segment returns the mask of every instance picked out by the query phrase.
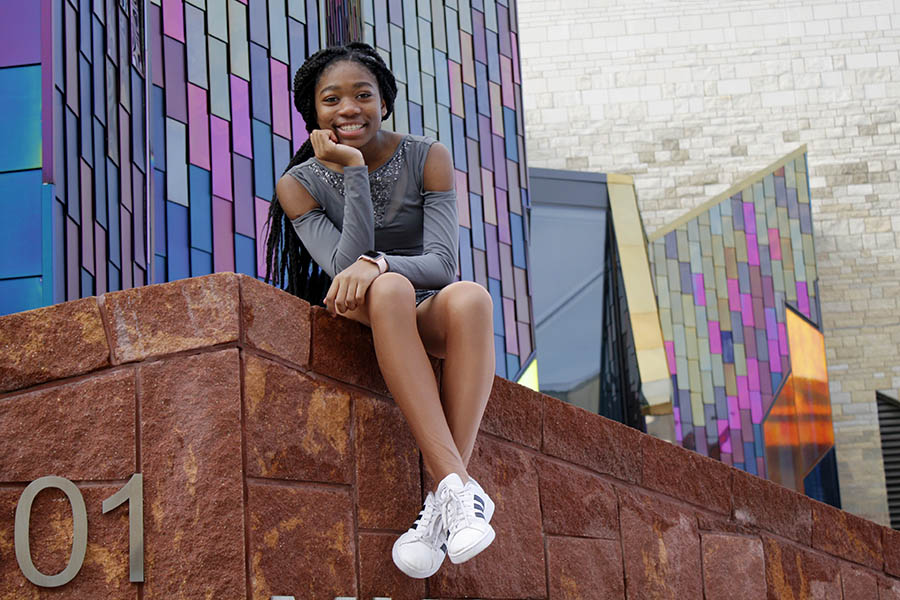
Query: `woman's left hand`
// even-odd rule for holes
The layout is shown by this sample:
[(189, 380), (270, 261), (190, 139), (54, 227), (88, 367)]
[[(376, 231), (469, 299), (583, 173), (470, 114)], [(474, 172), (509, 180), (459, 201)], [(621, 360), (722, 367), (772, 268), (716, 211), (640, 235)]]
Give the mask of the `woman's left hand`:
[(376, 277), (380, 274), (378, 265), (364, 260), (358, 260), (335, 276), (324, 300), (326, 309), (333, 315), (358, 308), (364, 304), (367, 290)]

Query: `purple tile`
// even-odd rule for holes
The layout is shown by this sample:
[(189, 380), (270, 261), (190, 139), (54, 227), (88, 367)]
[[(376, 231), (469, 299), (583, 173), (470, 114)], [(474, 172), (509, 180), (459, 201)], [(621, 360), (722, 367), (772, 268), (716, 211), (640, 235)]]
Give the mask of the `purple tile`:
[(79, 160), (80, 170), (80, 206), (81, 210), (80, 219), (82, 267), (93, 275), (95, 271), (94, 264), (93, 215), (92, 216), (93, 199), (92, 168), (82, 159)]
[(0, 67), (17, 66), (38, 63), (42, 62), (41, 34), (41, 1), (37, 0), (15, 2), (11, 1), (0, 3), (0, 39), (4, 40), (0, 48)]
[(738, 390), (738, 407), (743, 410), (746, 410), (750, 408), (749, 392), (748, 379), (746, 375), (736, 375), (736, 381)]
[(742, 432), (740, 428), (731, 428), (731, 432), (733, 453), (733, 459), (735, 463), (743, 463), (745, 459), (744, 454), (744, 449), (743, 445)]
[(478, 115), (479, 146), (480, 150), (480, 160), (481, 166), (487, 169), (494, 169), (493, 152), (493, 147), (491, 141), (491, 125), (489, 117), (482, 115)]
[(786, 323), (778, 323), (778, 330), (779, 352), (782, 356), (787, 356), (789, 352), (788, 351), (788, 346), (786, 328)]
[(717, 429), (720, 448), (722, 453), (731, 453), (731, 446), (730, 435), (728, 425), (728, 421), (723, 419), (717, 419)]
[(162, 0), (163, 33), (183, 43), (185, 42), (184, 27), (184, 13), (183, 0)]
[(96, 277), (95, 280), (95, 294), (99, 296), (109, 291), (107, 283), (106, 240), (106, 232), (100, 224), (96, 222), (94, 224)]
[(754, 204), (751, 202), (744, 202), (742, 207), (743, 211), (744, 230), (748, 234), (756, 234), (756, 221), (754, 209)]
[(741, 426), (738, 399), (736, 396), (727, 396), (726, 400), (728, 408), (728, 421), (730, 429), (735, 430), (739, 430)]
[(680, 261), (679, 264), (679, 271), (681, 292), (685, 294), (692, 290), (693, 286), (690, 264), (686, 262)]
[(693, 287), (694, 301), (697, 306), (706, 306), (705, 289), (704, 277), (702, 273), (693, 274)]
[(742, 318), (744, 325), (753, 326), (754, 324), (753, 315), (752, 298), (750, 294), (740, 294)]
[(485, 31), (484, 16), (483, 12), (476, 10), (472, 10), (472, 26), (473, 32), (474, 54), (476, 60), (487, 65), (487, 52), (485, 38)]
[(675, 375), (677, 374), (676, 370), (677, 366), (675, 351), (674, 341), (665, 341), (664, 344), (666, 352), (668, 366), (669, 366), (670, 375)]
[(66, 264), (66, 299), (73, 300), (80, 298), (80, 265), (78, 264), (79, 250), (79, 227), (68, 215), (65, 219), (66, 223), (66, 250), (65, 254)]
[(773, 281), (771, 276), (762, 276), (762, 281), (763, 299), (766, 306), (774, 306), (775, 304)]
[(248, 82), (234, 75), (230, 75), (230, 82), (232, 109), (232, 123), (233, 151), (249, 158), (253, 159)]
[(210, 150), (209, 117), (207, 105), (207, 95), (206, 90), (192, 84), (188, 84), (188, 121), (189, 159), (189, 163), (210, 170)]
[(765, 315), (766, 337), (770, 340), (777, 340), (777, 320), (776, 313), (774, 308), (765, 308)]
[(766, 342), (768, 343), (769, 365), (770, 373), (779, 373), (781, 365), (780, 356), (777, 338), (771, 338)]
[(510, 222), (508, 208), (508, 203), (507, 194), (505, 190), (495, 188), (495, 194), (496, 210), (498, 225), (498, 234), (500, 242), (510, 245), (512, 244), (510, 230)]
[(762, 407), (762, 398), (759, 391), (750, 391), (750, 402), (751, 420), (753, 424), (761, 424), (763, 416)]
[(501, 273), (499, 257), (498, 239), (496, 226), (485, 223), (485, 240), (488, 268), (488, 276), (499, 280), (501, 277)]
[(266, 270), (265, 259), (266, 253), (265, 234), (264, 230), (271, 202), (255, 197), (254, 202), (256, 223), (255, 228), (256, 252), (257, 260), (257, 275), (264, 275)]
[(512, 63), (514, 68), (513, 75), (513, 80), (517, 87), (521, 84), (520, 62), (519, 60), (518, 51), (517, 34), (511, 32), (510, 37), (512, 53)]
[(748, 259), (748, 263), (752, 266), (759, 266), (760, 262), (758, 242), (757, 235), (754, 233), (746, 233), (746, 242)]
[(212, 191), (213, 195), (230, 200), (233, 199), (232, 190), (230, 137), (229, 122), (212, 115), (210, 119), (211, 127), (211, 147)]
[(306, 129), (306, 124), (302, 117), (293, 105), (292, 101), (290, 110), (292, 119), (292, 143), (295, 150), (299, 148), (308, 138), (309, 134)]
[(754, 327), (745, 324), (743, 328), (743, 340), (745, 352), (745, 356), (748, 360), (751, 358), (757, 358), (756, 336)]
[(719, 321), (709, 321), (708, 327), (709, 329), (709, 340), (710, 352), (713, 354), (722, 354), (721, 338), (720, 325)]
[(165, 85), (163, 75), (164, 71), (163, 66), (163, 41), (161, 25), (161, 11), (160, 7), (152, 4), (148, 4), (150, 11), (149, 20), (148, 43), (150, 47), (150, 53), (149, 57), (151, 66), (152, 84), (162, 87)]
[(510, 19), (509, 10), (506, 6), (497, 4), (497, 11), (499, 34), (499, 48), (500, 54), (504, 57), (511, 57)]
[(272, 119), (273, 132), (287, 139), (291, 139), (291, 105), (288, 78), (288, 66), (275, 59), (270, 59), (271, 81)]
[[(120, 170), (120, 203), (130, 211), (132, 210), (132, 191), (131, 170), (128, 165), (131, 163), (131, 145), (129, 137), (130, 127), (130, 118), (124, 107), (118, 104), (119, 118), (119, 146), (121, 165), (124, 165)], [(124, 263), (122, 268), (125, 269)]]
[(214, 272), (223, 272), (234, 271), (235, 266), (234, 257), (233, 212), (232, 203), (224, 199), (213, 196), (212, 201), (213, 248)]
[(184, 48), (184, 44), (165, 36), (164, 41), (165, 67), (165, 84), (166, 114), (184, 123), (187, 123), (187, 110)]
[(500, 60), (502, 102), (503, 106), (516, 110), (514, 94), (514, 88), (512, 78), (512, 70), (511, 59), (501, 55)]
[(515, 324), (515, 316), (514, 301), (508, 298), (502, 298), (505, 334), (506, 348), (506, 353), (514, 354), (518, 354), (518, 347), (517, 330)]
[(757, 362), (759, 382), (760, 382), (760, 390), (765, 401), (766, 398), (771, 398), (773, 393), (770, 368), (767, 357), (766, 360)]
[(673, 230), (666, 234), (664, 238), (665, 242), (666, 256), (667, 259), (678, 259), (677, 241), (676, 232)]
[(518, 354), (523, 361), (532, 353), (531, 334), (531, 330), (529, 324), (517, 321), (516, 323), (519, 348), (519, 352)]
[(729, 309), (732, 311), (737, 311), (741, 310), (741, 295), (739, 289), (739, 283), (737, 279), (728, 279), (727, 282)]
[(810, 317), (810, 308), (808, 288), (806, 282), (798, 281), (796, 284), (798, 308), (800, 312), (808, 318)]
[(759, 370), (757, 360), (754, 358), (747, 358), (747, 377), (749, 390), (752, 392), (760, 392)]
[(509, 190), (508, 183), (508, 176), (507, 169), (504, 168), (505, 162), (505, 145), (502, 137), (491, 134), (494, 164), (498, 167), (494, 169), (495, 177), (495, 187), (505, 190)]

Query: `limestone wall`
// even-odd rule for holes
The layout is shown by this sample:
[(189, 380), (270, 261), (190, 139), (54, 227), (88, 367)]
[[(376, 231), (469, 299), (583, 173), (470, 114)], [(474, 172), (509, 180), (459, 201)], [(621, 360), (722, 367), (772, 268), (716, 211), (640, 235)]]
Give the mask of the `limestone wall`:
[[(418, 510), (425, 478), (413, 441), (376, 368), (370, 334), (364, 327), (325, 313), (249, 277), (219, 274), (90, 298), (0, 318), (0, 598), (229, 599), (290, 595), (303, 600), (345, 597), (525, 599), (807, 597), (811, 590), (825, 598), (900, 600), (900, 533), (800, 496), (784, 488), (497, 377), (470, 468), (497, 503), (495, 544), (461, 567), (447, 563), (429, 581), (408, 580), (391, 563), (390, 546)], [(38, 588), (24, 579), (14, 556), (14, 513), (26, 483), (50, 474), (74, 480), (87, 506), (88, 544), (82, 572), (62, 588)], [(62, 494), (50, 489), (38, 495), (32, 510), (31, 550), (37, 568), (50, 575), (64, 568), (71, 543), (72, 513)], [(144, 584), (128, 581), (128, 508), (102, 514), (100, 506), (137, 471), (144, 475)]]
[(523, 0), (518, 4), (529, 166), (634, 174), (643, 221), (650, 233), (800, 145), (808, 144), (810, 184), (841, 488), (846, 509), (886, 524), (887, 510), (874, 392), (900, 389), (900, 249), (900, 42), (900, 4), (897, 0), (851, 1), (826, 0), (656, 1)]

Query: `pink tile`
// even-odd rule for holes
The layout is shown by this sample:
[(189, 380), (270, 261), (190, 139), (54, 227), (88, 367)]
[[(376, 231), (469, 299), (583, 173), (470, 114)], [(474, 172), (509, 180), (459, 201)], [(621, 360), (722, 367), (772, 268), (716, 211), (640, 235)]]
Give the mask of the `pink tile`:
[(464, 116), (461, 66), (457, 63), (448, 59), (449, 74), (450, 80), (450, 90), (451, 112), (456, 115), (462, 117)]
[(512, 67), (510, 58), (504, 56), (500, 56), (501, 78), (502, 100), (502, 105), (515, 110), (515, 102), (512, 75)]
[(747, 253), (748, 257), (748, 263), (753, 266), (759, 266), (760, 264), (759, 251), (757, 235), (748, 233), (746, 236)]
[(739, 430), (741, 426), (740, 414), (738, 402), (738, 398), (735, 396), (727, 396), (728, 416), (729, 427), (733, 430)]
[(513, 73), (513, 81), (517, 84), (521, 84), (520, 66), (518, 52), (517, 34), (511, 32), (510, 35), (511, 41)]
[(204, 89), (189, 83), (188, 88), (188, 113), (189, 163), (210, 170), (210, 146), (209, 117), (207, 105), (207, 93)]
[(184, 23), (184, 15), (183, 0), (163, 0), (162, 5), (163, 27), (163, 33), (183, 43), (185, 42)]
[(741, 311), (741, 297), (739, 289), (739, 283), (737, 279), (727, 279), (727, 285), (729, 306), (729, 310), (734, 311)]
[(510, 230), (508, 205), (507, 194), (505, 190), (495, 188), (495, 194), (496, 210), (498, 225), (498, 235), (501, 242), (508, 244), (512, 244)]
[(457, 199), (459, 224), (463, 226), (471, 228), (468, 192), (468, 182), (466, 173), (459, 170), (455, 170), (455, 187)]
[(516, 326), (514, 301), (508, 298), (502, 298), (503, 308), (505, 332), (506, 350), (507, 353), (518, 354), (518, 343)]
[(782, 260), (781, 246), (778, 228), (768, 228), (768, 237), (770, 249), (770, 255), (773, 260)]
[(747, 358), (747, 375), (749, 390), (752, 392), (756, 391), (756, 392), (760, 391), (759, 370), (757, 358)]
[(232, 201), (232, 172), (230, 146), (230, 131), (228, 122), (216, 116), (210, 116), (211, 127), (212, 175), (212, 194)]
[(786, 356), (789, 354), (787, 338), (786, 327), (786, 323), (778, 323), (778, 330), (779, 352), (782, 356)]
[(668, 341), (664, 342), (670, 374), (671, 375), (676, 375), (677, 371), (676, 370), (677, 367), (674, 341)]
[(288, 78), (288, 66), (273, 58), (270, 60), (271, 82), (272, 122), (273, 132), (287, 139), (291, 139), (291, 120), (290, 111), (291, 107)]
[(810, 315), (810, 309), (808, 288), (806, 282), (799, 281), (795, 283), (797, 294), (798, 310), (809, 319)]
[(753, 203), (745, 202), (743, 205), (744, 231), (748, 234), (756, 234), (756, 218)]
[(752, 303), (752, 298), (750, 294), (740, 294), (742, 317), (744, 326), (754, 326), (753, 308)]
[(709, 321), (709, 340), (710, 352), (713, 354), (722, 354), (721, 340), (720, 323), (717, 321)]
[(704, 277), (702, 273), (695, 273), (693, 276), (693, 289), (694, 301), (697, 306), (706, 306), (705, 287)]
[(750, 391), (750, 402), (751, 420), (753, 424), (758, 424), (762, 423), (763, 414), (762, 413), (762, 397), (760, 391)]
[(719, 438), (720, 451), (724, 453), (731, 453), (732, 448), (731, 447), (730, 432), (727, 420), (720, 419), (717, 420), (718, 428), (718, 440)]
[(749, 391), (748, 383), (746, 374), (736, 376), (738, 391), (738, 405), (740, 409), (745, 410), (750, 408)]
[(293, 101), (291, 101), (291, 106), (290, 110), (292, 119), (292, 134), (293, 150), (295, 153), (308, 138), (309, 134), (306, 129), (306, 124), (303, 118), (293, 105)]
[(778, 345), (778, 339), (767, 339), (768, 344), (769, 366), (770, 372), (775, 373), (780, 372), (780, 367), (781, 367), (779, 350)]
[(269, 201), (258, 198), (254, 198), (255, 213), (256, 227), (255, 225), (256, 239), (257, 267), (257, 274), (260, 276), (265, 274), (266, 267), (265, 265), (266, 243), (264, 229), (267, 218), (270, 205)]
[(214, 272), (234, 271), (235, 265), (234, 256), (233, 210), (232, 203), (225, 199), (213, 196), (212, 202)]

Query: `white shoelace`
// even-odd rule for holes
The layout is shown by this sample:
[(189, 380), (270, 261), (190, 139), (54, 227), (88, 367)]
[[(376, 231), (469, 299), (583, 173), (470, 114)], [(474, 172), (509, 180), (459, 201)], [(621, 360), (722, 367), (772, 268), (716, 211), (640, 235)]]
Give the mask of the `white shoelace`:
[(430, 504), (426, 502), (424, 506), (420, 517), (413, 532), (414, 536), (421, 540), (430, 541), (433, 546), (437, 541), (440, 529), (438, 526), (439, 518), (441, 514), (434, 500)]
[[(441, 515), (444, 523), (451, 535), (469, 524), (470, 513), (474, 513), (474, 500), (471, 492), (464, 490), (456, 491), (448, 487), (444, 487), (440, 501)], [(472, 510), (467, 510), (467, 504), (471, 506)]]

